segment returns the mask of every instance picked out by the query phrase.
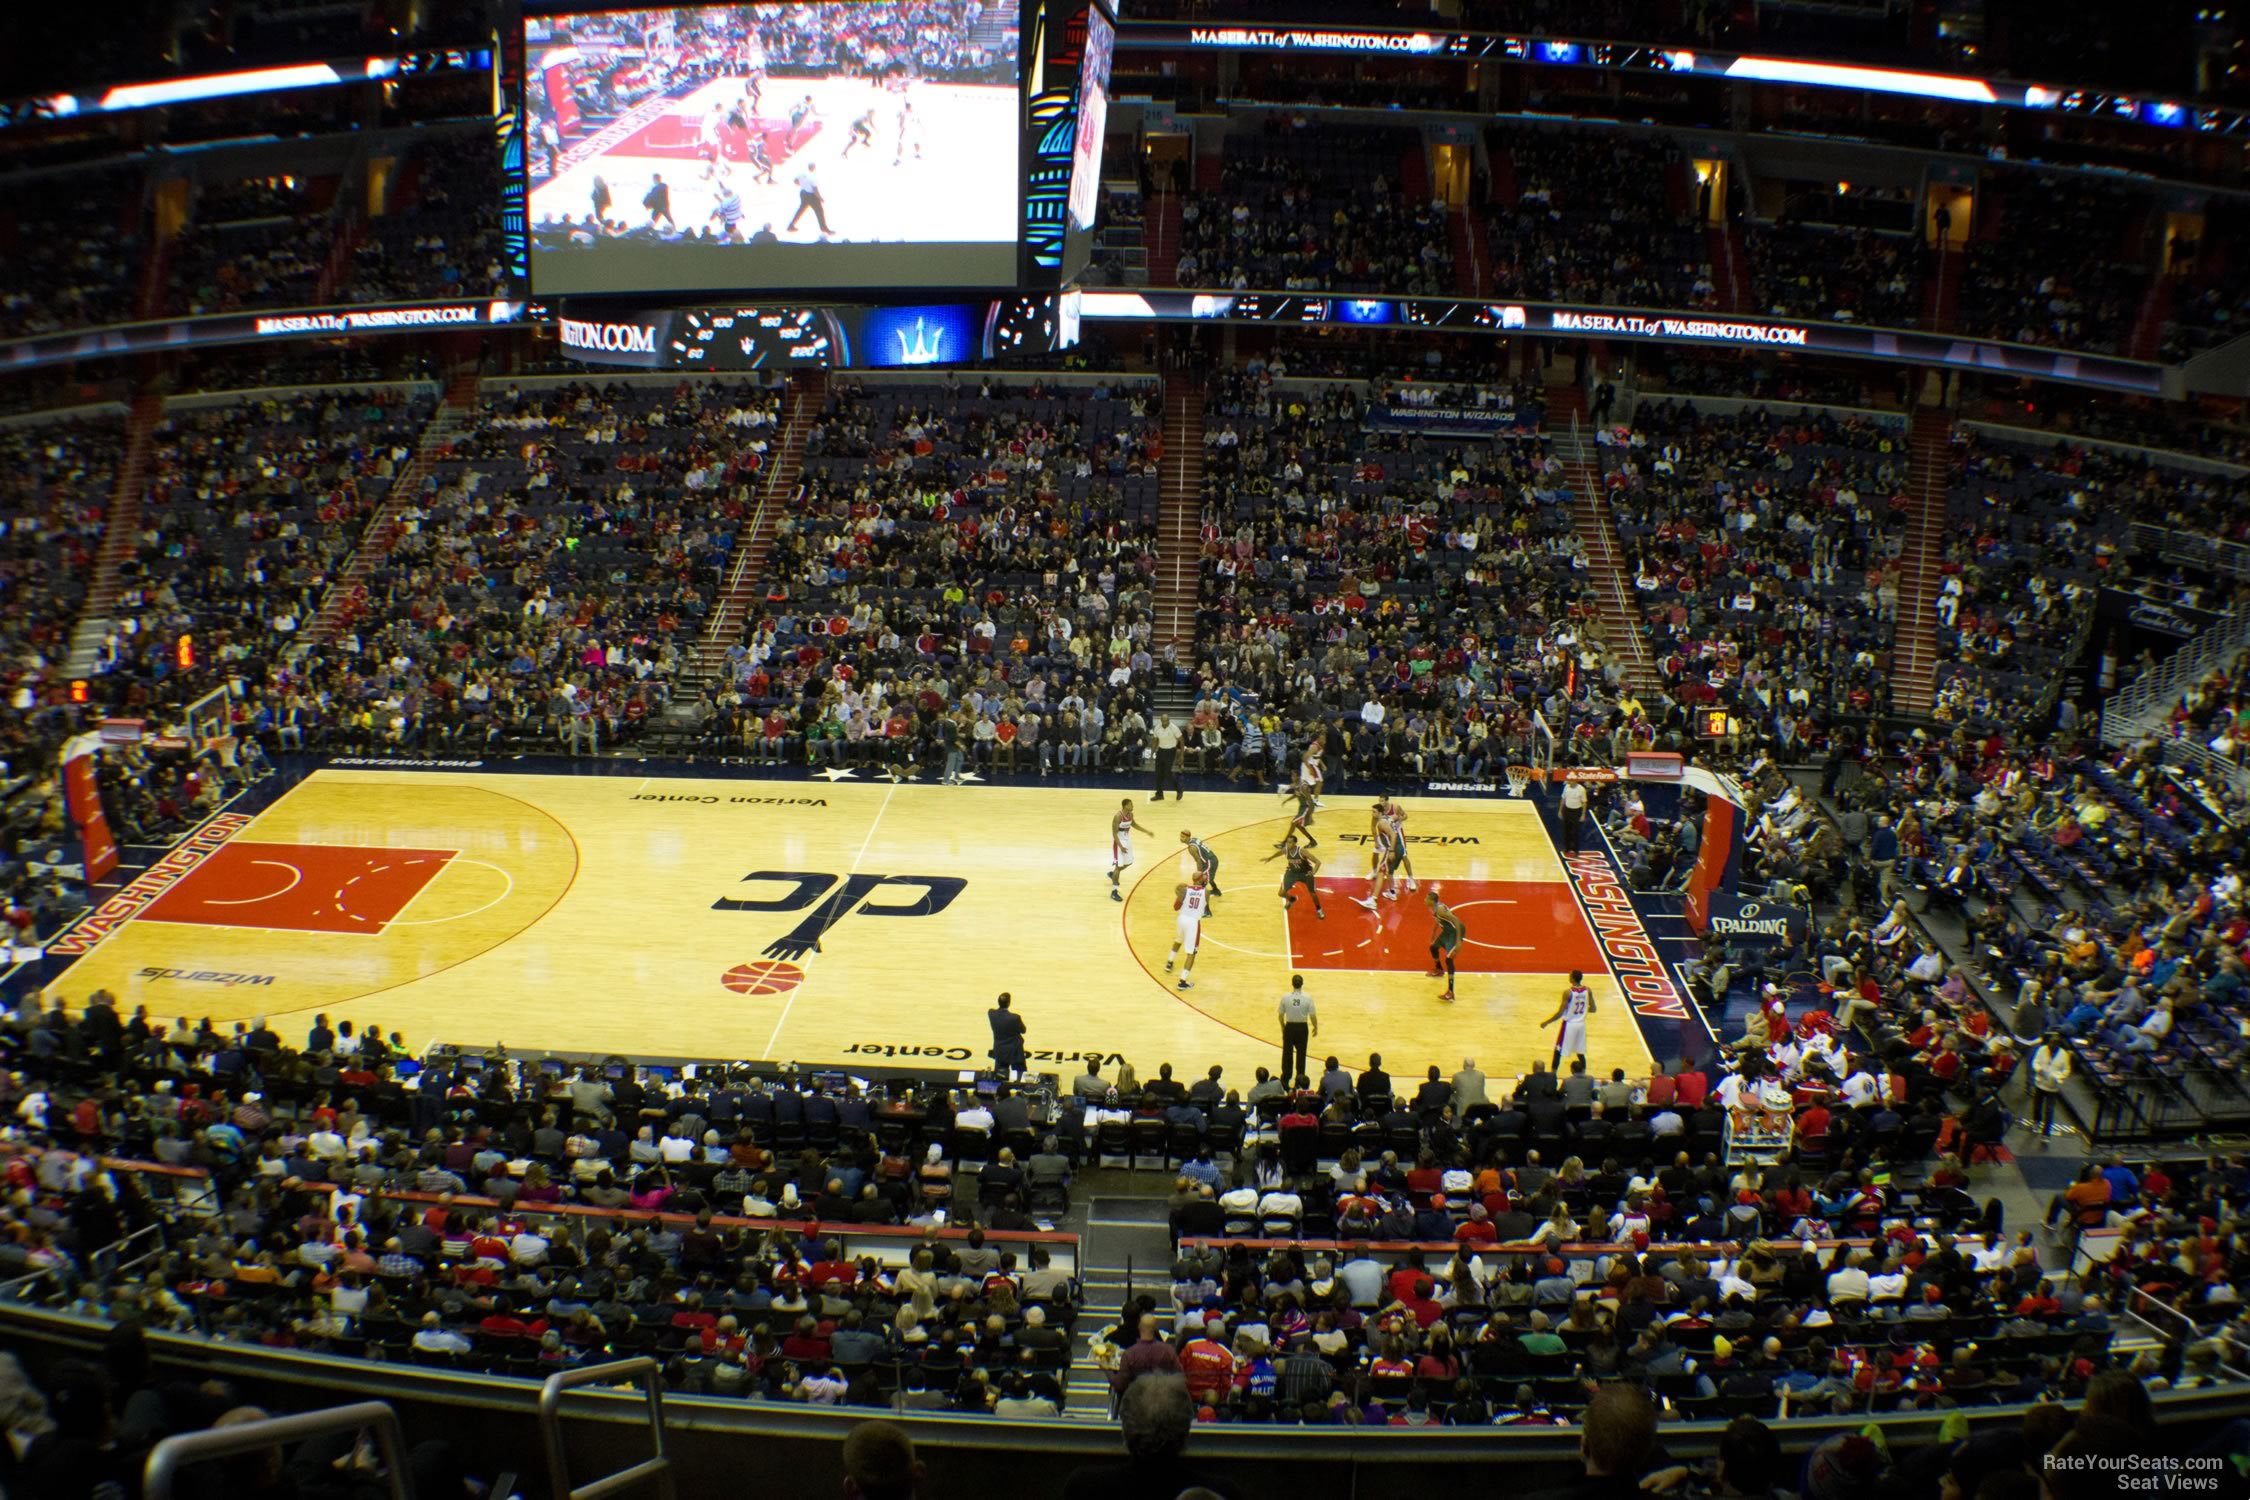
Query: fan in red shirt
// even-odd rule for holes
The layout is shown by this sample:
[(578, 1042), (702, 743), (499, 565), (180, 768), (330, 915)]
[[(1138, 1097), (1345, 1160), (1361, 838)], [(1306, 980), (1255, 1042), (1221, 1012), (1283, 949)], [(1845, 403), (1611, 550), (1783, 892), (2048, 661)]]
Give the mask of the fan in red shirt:
[(1179, 1352), (1179, 1364), (1191, 1394), (1199, 1404), (1222, 1402), (1232, 1387), (1236, 1366), (1234, 1356), (1224, 1345), (1211, 1336), (1207, 1330), (1189, 1341)]

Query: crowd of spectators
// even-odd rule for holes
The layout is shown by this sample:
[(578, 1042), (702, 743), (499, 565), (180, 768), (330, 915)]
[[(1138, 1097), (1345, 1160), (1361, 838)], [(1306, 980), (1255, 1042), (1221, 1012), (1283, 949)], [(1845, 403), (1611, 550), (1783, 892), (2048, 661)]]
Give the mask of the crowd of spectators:
[[(220, 686), (239, 683), (235, 717), (255, 734), (266, 729), (280, 693), (274, 675), (413, 448), (433, 405), (427, 398), (403, 402), (391, 393), (341, 392), (171, 410), (155, 432), (134, 554), (122, 567), (109, 631), (98, 647), (95, 692), (111, 712), (175, 723), (189, 702)], [(173, 824), (185, 806), (148, 824)]]
[(1779, 221), (1752, 229), (1745, 235), (1754, 312), (1776, 316), (1899, 328), (1916, 327), (1921, 318), (1922, 247), (1912, 237), (1870, 230)]
[(1437, 295), (1454, 289), (1454, 269), (1444, 204), (1409, 194), (1404, 175), (1409, 168), (1421, 179), (1419, 133), (1395, 127), (1317, 126), (1301, 117), (1268, 112), (1257, 135), (1231, 135), (1218, 192), (1191, 196), (1183, 205), (1176, 279), (1183, 286), (1253, 289), (1362, 291)]
[[(1004, 1090), (990, 1100), (940, 1089), (870, 1098), (854, 1084), (805, 1086), (714, 1068), (688, 1079), (615, 1065), (551, 1072), (494, 1058), (412, 1058), (377, 1025), (316, 1018), (297, 1048), (258, 1019), (226, 1026), (121, 1014), (100, 994), (77, 1010), (27, 1001), (0, 1030), (9, 1065), (0, 1100), (17, 1158), (0, 1279), (36, 1278), (78, 1312), (213, 1339), (540, 1378), (585, 1362), (655, 1353), (673, 1390), (795, 1402), (1050, 1416), (1059, 1410), (1079, 1292), (1068, 1254), (1059, 1266), (1027, 1208), (1067, 1202), (1071, 1161), (1032, 1133), (1027, 1100)], [(95, 1158), (170, 1168), (169, 1177)]]
[(100, 537), (123, 443), (123, 423), (113, 419), (0, 428), (0, 684), (9, 710), (0, 720), (0, 892), (8, 900), (9, 941), (29, 943), (52, 933), (83, 894), (45, 867), (45, 854), (66, 825), (57, 754), (76, 726), (67, 704), (66, 664), (73, 630)]
[(339, 635), (313, 652), (280, 712), (308, 747), (471, 753), (504, 747), (595, 752), (634, 740), (667, 705), (715, 598), (776, 430), (779, 394), (761, 385), (601, 386), (573, 382), (487, 389), (474, 413), (438, 442), (422, 491), (410, 500), (399, 535), (370, 574)]
[(499, 213), (503, 195), (499, 162), (487, 129), (419, 142), (400, 164), (402, 188), (394, 191), (390, 211), (368, 220), (337, 298), (348, 301), (374, 301), (431, 297), (508, 296), (513, 285), (503, 266)]
[(2117, 573), (2125, 522), (2140, 508), (2144, 488), (2159, 506), (2172, 485), (2165, 474), (2079, 447), (2041, 450), (1959, 435), (1955, 442), (1936, 618), (1939, 686), (1932, 711), (1940, 720), (2015, 726), (2050, 703), (2059, 673), (2079, 645), (2105, 579)]
[(1694, 707), (1721, 707), (1781, 734), (1785, 746), (1809, 744), (1836, 717), (1884, 712), (1890, 699), (1886, 663), (1898, 621), (1898, 555), (1904, 539), (1905, 438), (1902, 428), (1867, 418), (1780, 414), (1761, 407), (1721, 416), (1688, 403), (1642, 401), (1628, 432), (1599, 434), (1609, 501), (1630, 583), (1648, 621), (1650, 647), (1671, 696)]
[(729, 653), (709, 732), (767, 759), (924, 766), (949, 778), (965, 770), (1092, 770), (1137, 767), (1153, 721), (1150, 690), (1176, 666), (1153, 638), (1158, 464), (1162, 457), (1161, 410), (1153, 385), (1016, 383), (990, 375), (974, 385), (834, 383), (806, 443), (802, 487), (778, 525), (767, 564), (767, 597)]
[[(1584, 558), (1571, 529), (1567, 483), (1540, 433), (1541, 399), (1504, 381), (1462, 389), (1377, 383), (1365, 394), (1247, 371), (1219, 373), (1206, 387), (1196, 709), (1190, 742), (1201, 744), (1209, 728), (1211, 767), (1294, 774), (1297, 752), (1322, 737), (1330, 767), (1364, 775), (1492, 776), (1524, 758), (1535, 710), (1562, 736), (1576, 714), (1582, 735), (1648, 732), (1606, 702), (1600, 631), (1584, 606)], [(1388, 412), (1421, 396), (1491, 412), (1499, 434), (1443, 438), (1388, 425)]]
[(1963, 333), (2015, 342), (2062, 346), (2109, 354), (2124, 353), (2148, 296), (2152, 272), (2142, 240), (2152, 213), (2152, 199), (2123, 187), (2074, 176), (2007, 176), (1990, 189), (1959, 283), (1955, 327)]
[(88, 170), (66, 184), (41, 180), (19, 187), (12, 195), (12, 209), (0, 231), (0, 252), (9, 268), (5, 284), (0, 286), (0, 338), (18, 338), (125, 321), (134, 314), (135, 272), (142, 243), (139, 174)]
[(2250, 272), (2238, 248), (2250, 223), (2228, 203), (2214, 201), (2199, 245), (2175, 249), (2175, 263), (2181, 271), (2160, 343), (2162, 357), (2169, 362), (2185, 360), (2250, 332)]
[(1676, 144), (1666, 137), (1624, 136), (1618, 132), (1505, 125), (1488, 133), (1492, 163), (1492, 200), (1486, 208), (1493, 295), (1531, 300), (1616, 306), (1692, 308), (1713, 306), (1716, 295), (1707, 236), (1693, 217), (1687, 164)]
[(336, 215), (317, 201), (311, 183), (287, 179), (261, 179), (203, 189), (193, 217), (166, 249), (172, 311), (199, 316), (252, 307), (305, 306), (317, 303), (320, 281), (338, 228)]

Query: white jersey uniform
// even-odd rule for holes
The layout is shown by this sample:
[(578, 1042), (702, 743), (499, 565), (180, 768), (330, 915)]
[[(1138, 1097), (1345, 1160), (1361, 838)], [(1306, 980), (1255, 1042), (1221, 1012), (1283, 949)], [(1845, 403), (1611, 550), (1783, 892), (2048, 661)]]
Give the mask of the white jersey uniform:
[(1584, 985), (1572, 986), (1566, 991), (1558, 1046), (1560, 1054), (1566, 1057), (1586, 1054), (1586, 1019), (1592, 1004), (1592, 992)]
[(1298, 780), (1300, 784), (1310, 788), (1316, 795), (1321, 791), (1324, 781), (1324, 772), (1318, 756), (1308, 753), (1302, 758)]
[(1132, 822), (1129, 816), (1121, 815), (1113, 819), (1112, 848), (1112, 868), (1121, 869), (1132, 864), (1134, 857), (1132, 838)]
[(1182, 894), (1177, 913), (1177, 925), (1179, 944), (1185, 954), (1192, 955), (1197, 952), (1201, 921), (1207, 909), (1207, 891), (1203, 888), (1190, 885)]

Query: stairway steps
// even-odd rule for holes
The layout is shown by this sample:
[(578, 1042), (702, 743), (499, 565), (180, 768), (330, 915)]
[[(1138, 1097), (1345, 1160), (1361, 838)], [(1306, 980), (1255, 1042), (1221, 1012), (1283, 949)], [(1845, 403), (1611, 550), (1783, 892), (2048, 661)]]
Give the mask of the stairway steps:
[(128, 411), (125, 448), (104, 515), (104, 529), (95, 559), (95, 567), (72, 634), (66, 670), (75, 678), (90, 675), (98, 663), (100, 644), (110, 628), (120, 590), (119, 581), (123, 566), (134, 554), (138, 545), (139, 515), (153, 454), (153, 438), (163, 414), (163, 398), (151, 389), (136, 396)]
[(765, 475), (748, 521), (737, 535), (727, 580), (704, 633), (690, 656), (690, 679), (706, 686), (721, 675), (728, 650), (739, 641), (762, 590), (772, 538), (801, 477), (804, 449), (811, 428), (824, 406), (827, 387), (824, 373), (810, 372), (794, 379), (781, 436), (771, 450), (773, 461)]
[(1656, 670), (1648, 652), (1645, 631), (1637, 610), (1632, 606), (1606, 506), (1598, 458), (1584, 431), (1586, 408), (1583, 388), (1575, 382), (1548, 388), (1548, 418), (1572, 496), (1573, 526), (1588, 561), (1595, 616), (1602, 622), (1610, 656), (1623, 666), (1628, 684), (1638, 693), (1653, 693), (1658, 686)]
[(300, 650), (327, 642), (364, 611), (365, 585), (398, 536), (405, 515), (421, 492), (427, 477), (455, 434), (467, 426), (475, 411), (481, 383), (478, 367), (472, 362), (453, 371), (438, 408), (421, 433), (408, 463), (398, 471), (382, 502), (368, 520), (358, 542), (325, 593), (322, 602), (300, 638)]

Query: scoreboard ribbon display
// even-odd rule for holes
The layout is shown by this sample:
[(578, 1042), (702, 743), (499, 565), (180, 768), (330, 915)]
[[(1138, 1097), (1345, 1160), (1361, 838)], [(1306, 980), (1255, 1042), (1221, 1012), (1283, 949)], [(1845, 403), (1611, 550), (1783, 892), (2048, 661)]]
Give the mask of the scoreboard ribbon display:
[(871, 306), (844, 306), (776, 303), (611, 313), (599, 319), (559, 318), (556, 333), (566, 355), (591, 363), (649, 368), (739, 372), (815, 368), (886, 368), (967, 364), (1022, 353), (1052, 353), (1073, 343), (1057, 295), (1004, 297), (972, 302)]
[(1289, 293), (1143, 290), (1084, 292), (1081, 315), (1086, 319), (1371, 325), (1490, 333), (1679, 343), (1786, 350), (1985, 370), (2012, 376), (2053, 380), (2149, 395), (2164, 394), (2166, 367), (2149, 362), (1926, 332), (1679, 311), (1417, 298), (1365, 299)]

